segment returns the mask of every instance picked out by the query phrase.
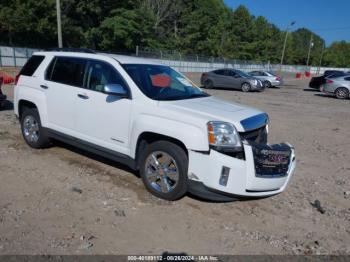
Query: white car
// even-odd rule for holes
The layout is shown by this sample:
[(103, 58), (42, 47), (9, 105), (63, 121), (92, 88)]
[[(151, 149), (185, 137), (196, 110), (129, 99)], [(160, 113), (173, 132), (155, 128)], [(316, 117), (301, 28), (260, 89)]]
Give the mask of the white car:
[(15, 113), (20, 119), (23, 136), (28, 145), (34, 148), (43, 148), (49, 146), (52, 139), (57, 139), (127, 165), (139, 172), (146, 187), (153, 195), (168, 200), (177, 200), (189, 192), (206, 199), (225, 201), (245, 197), (257, 198), (278, 194), (286, 188), (295, 167), (294, 147), (286, 143), (273, 145), (267, 145), (268, 117), (264, 112), (238, 104), (226, 102), (208, 95), (183, 75), (169, 67), (150, 60), (118, 55), (89, 52), (69, 52), (61, 51), (37, 52), (32, 56), (16, 78), (15, 97)]

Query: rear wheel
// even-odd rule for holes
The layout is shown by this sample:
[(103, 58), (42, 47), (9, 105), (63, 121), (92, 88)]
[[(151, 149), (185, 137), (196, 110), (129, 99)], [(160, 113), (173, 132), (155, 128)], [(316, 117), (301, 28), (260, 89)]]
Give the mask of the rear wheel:
[(337, 88), (335, 91), (335, 94), (338, 99), (344, 99), (349, 98), (349, 90), (343, 87), (339, 87), (341, 88)]
[(141, 154), (140, 161), (140, 174), (144, 184), (148, 191), (154, 195), (160, 198), (171, 201), (176, 200), (184, 196), (187, 191), (187, 182), (188, 158), (186, 152), (179, 146), (173, 143), (165, 141), (157, 141), (147, 146)]
[(271, 82), (267, 81), (264, 81), (264, 88), (270, 88), (272, 86)]
[(37, 109), (33, 108), (25, 108), (22, 114), (21, 119), (21, 128), (23, 137), (26, 142), (30, 147), (38, 149), (48, 147), (50, 144), (50, 140), (47, 135), (46, 132), (41, 125), (40, 117)]
[(204, 87), (207, 89), (212, 89), (214, 87), (213, 84), (212, 80), (209, 80), (209, 79), (204, 82)]
[(251, 89), (251, 85), (248, 83), (243, 83), (241, 87), (241, 90), (244, 92), (249, 92)]

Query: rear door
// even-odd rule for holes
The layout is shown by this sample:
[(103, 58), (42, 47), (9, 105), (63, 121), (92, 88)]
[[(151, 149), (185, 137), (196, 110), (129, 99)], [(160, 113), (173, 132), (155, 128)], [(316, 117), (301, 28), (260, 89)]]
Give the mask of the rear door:
[(228, 70), (225, 71), (225, 77), (226, 75), (225, 82), (225, 87), (237, 89), (240, 89), (241, 87), (241, 78), (239, 74), (238, 74), (233, 70), (228, 69)]
[(106, 62), (97, 60), (88, 60), (85, 73), (84, 82), (84, 87), (76, 89), (74, 97), (76, 100), (76, 111), (77, 115), (76, 130), (79, 134), (80, 138), (93, 144), (125, 154), (129, 154), (129, 125), (132, 99), (121, 99), (120, 97), (109, 95), (103, 93), (104, 85), (109, 84), (118, 84), (128, 89), (126, 84), (122, 77), (118, 72), (115, 66)]
[(212, 79), (214, 81), (214, 85), (217, 87), (224, 87), (225, 85), (225, 69), (218, 69), (220, 70), (216, 70), (212, 72), (211, 71)]
[(74, 136), (76, 135), (74, 131), (76, 118), (76, 110), (75, 106), (77, 89), (83, 85), (83, 79), (86, 61), (81, 58), (57, 56), (52, 60), (45, 74), (45, 82), (41, 84), (41, 88), (45, 89), (47, 100), (48, 123), (50, 128), (60, 132)]

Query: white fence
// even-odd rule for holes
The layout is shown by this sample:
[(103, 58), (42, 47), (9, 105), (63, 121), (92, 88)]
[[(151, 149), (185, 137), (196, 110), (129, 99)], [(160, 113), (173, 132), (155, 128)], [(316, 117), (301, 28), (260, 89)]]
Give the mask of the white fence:
[[(260, 63), (248, 61), (232, 60), (227, 60), (221, 59), (220, 62), (208, 59), (208, 61), (188, 61), (184, 56), (181, 60), (171, 59), (166, 59), (149, 55), (141, 52), (137, 54), (140, 57), (146, 57), (163, 64), (168, 65), (182, 72), (196, 72), (200, 73), (222, 68), (230, 68), (239, 69), (244, 71), (261, 70), (279, 71), (293, 73), (309, 71), (313, 74), (321, 74), (326, 70), (336, 70), (349, 71), (349, 68), (310, 67), (294, 65), (282, 65), (266, 63)], [(36, 49), (18, 47), (0, 46), (0, 67), (22, 67), (28, 59), (35, 52), (40, 50)], [(134, 56), (136, 54), (129, 54)]]

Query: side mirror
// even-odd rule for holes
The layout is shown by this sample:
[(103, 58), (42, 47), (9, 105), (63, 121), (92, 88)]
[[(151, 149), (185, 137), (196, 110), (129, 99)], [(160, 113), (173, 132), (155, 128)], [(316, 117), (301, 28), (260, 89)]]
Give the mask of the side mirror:
[(128, 98), (128, 93), (127, 89), (122, 86), (119, 84), (107, 84), (104, 86), (103, 93), (109, 95), (117, 96), (123, 98)]

